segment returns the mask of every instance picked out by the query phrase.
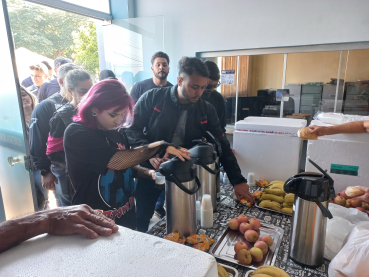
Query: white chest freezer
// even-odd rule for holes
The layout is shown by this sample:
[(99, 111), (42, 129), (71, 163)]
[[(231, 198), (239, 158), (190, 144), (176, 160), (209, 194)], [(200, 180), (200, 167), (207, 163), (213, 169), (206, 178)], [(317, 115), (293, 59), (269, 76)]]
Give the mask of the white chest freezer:
[(121, 227), (118, 232), (108, 237), (101, 237), (93, 240), (85, 238), (80, 235), (60, 236), (42, 235), (29, 240), (1, 254), (0, 261), (0, 276), (110, 276), (161, 277), (165, 276), (210, 277), (217, 276), (217, 266), (215, 258), (209, 254), (193, 248), (146, 234)]
[(246, 178), (249, 172), (254, 172), (256, 180), (263, 178), (270, 182), (274, 180), (286, 180), (290, 177), (298, 173), (299, 169), (300, 158), (302, 147), (302, 140), (297, 137), (297, 131), (301, 128), (306, 127), (307, 122), (303, 119), (275, 118), (260, 117), (248, 117), (235, 124), (233, 143), (235, 154), (243, 175)]
[[(334, 186), (337, 193), (349, 186), (357, 186), (357, 185), (369, 187), (369, 134), (364, 134), (339, 134), (335, 135), (318, 137), (318, 140), (309, 140), (307, 150), (307, 158), (309, 158), (318, 164), (322, 169), (327, 170), (334, 181)], [(313, 120), (310, 125), (327, 126), (333, 126), (320, 121)], [(306, 162), (306, 171), (318, 171), (308, 162)]]

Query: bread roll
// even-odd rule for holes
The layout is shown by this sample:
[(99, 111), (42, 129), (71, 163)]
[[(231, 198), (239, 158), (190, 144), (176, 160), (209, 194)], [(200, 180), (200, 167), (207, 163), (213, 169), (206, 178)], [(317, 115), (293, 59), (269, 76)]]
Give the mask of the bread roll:
[(311, 130), (306, 127), (307, 128), (303, 128), (298, 131), (298, 137), (299, 137), (305, 140), (317, 140), (317, 136), (314, 132), (314, 134), (311, 133)]

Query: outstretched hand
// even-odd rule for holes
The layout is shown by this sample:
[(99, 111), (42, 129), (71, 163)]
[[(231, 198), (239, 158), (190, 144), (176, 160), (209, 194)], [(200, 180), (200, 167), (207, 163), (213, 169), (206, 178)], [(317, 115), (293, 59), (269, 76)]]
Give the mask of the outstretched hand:
[(86, 237), (92, 239), (96, 238), (99, 236), (108, 236), (118, 231), (118, 227), (113, 220), (109, 219), (100, 212), (93, 209), (87, 205), (80, 205), (76, 206), (70, 206), (47, 211), (48, 223), (47, 233), (54, 235), (64, 235), (81, 234)]
[(238, 200), (240, 201), (242, 197), (253, 205), (254, 203), (254, 198), (250, 192), (249, 189), (249, 185), (245, 182), (243, 183), (241, 183), (234, 186), (234, 191), (236, 195)]

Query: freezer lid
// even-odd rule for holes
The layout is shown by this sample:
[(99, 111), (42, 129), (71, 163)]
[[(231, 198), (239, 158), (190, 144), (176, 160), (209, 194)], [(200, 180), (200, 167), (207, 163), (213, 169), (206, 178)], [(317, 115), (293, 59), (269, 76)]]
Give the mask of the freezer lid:
[(235, 124), (235, 131), (261, 131), (282, 132), (286, 132), (297, 133), (298, 130), (307, 126), (307, 121), (304, 119), (280, 118), (260, 117), (248, 117), (243, 120), (239, 121)]

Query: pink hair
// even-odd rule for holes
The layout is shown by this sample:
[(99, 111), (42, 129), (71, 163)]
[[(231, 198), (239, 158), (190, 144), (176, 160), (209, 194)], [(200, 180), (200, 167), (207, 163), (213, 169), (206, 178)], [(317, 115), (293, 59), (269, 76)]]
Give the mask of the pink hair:
[(88, 128), (97, 129), (96, 118), (92, 114), (91, 108), (97, 108), (99, 112), (113, 108), (115, 108), (114, 112), (117, 112), (126, 108), (126, 112), (124, 117), (122, 119), (120, 126), (121, 128), (126, 122), (127, 118), (132, 118), (132, 114), (134, 103), (132, 98), (128, 94), (123, 84), (117, 80), (113, 79), (107, 79), (101, 81), (93, 86), (90, 90), (82, 99), (78, 107), (78, 114), (72, 118), (75, 121), (84, 123)]

